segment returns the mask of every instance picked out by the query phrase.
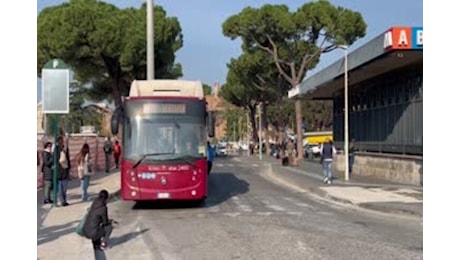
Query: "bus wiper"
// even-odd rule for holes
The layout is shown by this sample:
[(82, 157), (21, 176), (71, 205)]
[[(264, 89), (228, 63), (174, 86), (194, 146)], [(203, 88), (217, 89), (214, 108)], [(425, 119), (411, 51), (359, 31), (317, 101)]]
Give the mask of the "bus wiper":
[(132, 169), (135, 169), (146, 157), (150, 156), (167, 155), (171, 155), (175, 153), (167, 152), (169, 153), (151, 153), (143, 154), (139, 160), (132, 166)]
[(191, 162), (181, 157), (178, 157), (173, 159), (177, 159), (180, 160), (188, 164), (194, 168), (195, 170), (197, 167), (197, 166)]

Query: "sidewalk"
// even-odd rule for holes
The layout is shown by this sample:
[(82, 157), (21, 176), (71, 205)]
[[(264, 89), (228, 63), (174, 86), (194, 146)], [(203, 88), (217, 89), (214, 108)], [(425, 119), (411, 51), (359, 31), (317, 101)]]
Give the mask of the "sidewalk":
[(316, 161), (308, 161), (304, 160), (297, 166), (282, 166), (281, 161), (273, 157), (264, 155), (260, 161), (258, 154), (250, 156), (245, 155), (233, 157), (234, 160), (252, 163), (260, 163), (261, 161), (269, 164), (269, 170), (266, 177), (270, 177), (282, 184), (302, 192), (308, 192), (321, 198), (344, 204), (352, 205), (362, 208), (379, 212), (395, 214), (419, 218), (423, 218), (423, 189), (418, 186), (412, 186), (403, 184), (393, 183), (366, 176), (351, 176), (349, 181), (345, 181), (343, 172), (339, 173), (333, 172), (334, 180), (332, 184), (328, 185), (323, 183), (322, 167), (320, 163)]
[(90, 206), (92, 201), (100, 190), (104, 189), (108, 190), (112, 197), (118, 195), (120, 185), (119, 171), (108, 173), (97, 173), (93, 176), (88, 190), (90, 194), (90, 199), (86, 202), (80, 201), (80, 189), (78, 180), (73, 180), (69, 183), (68, 196), (68, 201), (70, 205), (66, 207), (54, 207), (50, 204), (43, 205), (43, 191), (38, 189), (37, 194), (37, 251), (38, 259), (94, 259), (94, 253), (90, 241), (77, 235), (75, 229), (86, 209)]

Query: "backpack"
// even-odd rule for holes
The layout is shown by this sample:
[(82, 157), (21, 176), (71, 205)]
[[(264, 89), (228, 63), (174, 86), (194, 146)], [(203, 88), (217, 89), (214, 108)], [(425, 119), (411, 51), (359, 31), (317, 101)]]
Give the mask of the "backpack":
[(110, 153), (112, 150), (112, 145), (111, 147), (110, 143), (105, 143), (104, 146), (104, 150), (106, 153)]
[(85, 212), (77, 226), (75, 230), (75, 232), (79, 235), (83, 237), (85, 237), (85, 235), (83, 229), (85, 223), (88, 215), (88, 212)]

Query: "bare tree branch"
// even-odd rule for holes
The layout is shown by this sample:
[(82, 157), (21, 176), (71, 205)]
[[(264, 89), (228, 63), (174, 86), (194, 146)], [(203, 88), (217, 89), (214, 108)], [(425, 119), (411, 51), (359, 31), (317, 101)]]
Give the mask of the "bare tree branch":
[(291, 62), (289, 65), (291, 72), (291, 76), (294, 81), (297, 81), (296, 73), (295, 62)]
[[(325, 36), (324, 38), (318, 49), (314, 54), (310, 54), (307, 52), (302, 59), (302, 62), (299, 69), (298, 74), (299, 78), (295, 78), (296, 84), (298, 84), (299, 83), (305, 73), (306, 67), (309, 63), (315, 56), (320, 54), (322, 51), (322, 47), (325, 43), (327, 38)], [(302, 77), (301, 79), (301, 75)]]
[(289, 76), (282, 68), (279, 61), (277, 47), (276, 45), (269, 35), (266, 35), (266, 36), (273, 48), (272, 55), (274, 59), (275, 63), (276, 66), (281, 75), (283, 75), (287, 81), (289, 81), (292, 86), (295, 86), (295, 82), (293, 82), (294, 79), (290, 77)]
[[(253, 36), (252, 38), (254, 42), (255, 42), (256, 46), (267, 52), (273, 57), (274, 57), (274, 51), (271, 49), (265, 46), (264, 46), (257, 41)], [(290, 65), (288, 64), (290, 63), (284, 60), (280, 59), (279, 60), (279, 56), (276, 60), (282, 64)]]

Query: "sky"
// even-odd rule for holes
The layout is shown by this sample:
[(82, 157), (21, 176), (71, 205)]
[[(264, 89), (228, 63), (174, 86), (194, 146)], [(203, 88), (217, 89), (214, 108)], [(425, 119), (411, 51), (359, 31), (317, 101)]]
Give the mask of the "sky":
[[(276, 1), (258, 0), (241, 0), (235, 1), (213, 0), (154, 0), (155, 5), (161, 5), (166, 11), (168, 16), (176, 16), (180, 23), (184, 37), (184, 45), (176, 54), (176, 62), (182, 63), (183, 71), (182, 79), (193, 80), (199, 80), (212, 86), (214, 82), (225, 83), (227, 68), (226, 64), (233, 58), (237, 58), (241, 53), (241, 42), (222, 36), (222, 24), (230, 16), (238, 13), (247, 6), (259, 7), (265, 4), (286, 4), (292, 12), (308, 1), (304, 0), (280, 0)], [(337, 6), (341, 6), (361, 13), (367, 24), (367, 31), (365, 37), (357, 41), (348, 50), (352, 51), (379, 35), (392, 26), (423, 26), (423, 0), (407, 0), (401, 1), (397, 0), (375, 1), (335, 0), (330, 2)], [(321, 56), (320, 62), (316, 68), (307, 73), (307, 77), (321, 70), (342, 57), (343, 51), (336, 50)], [(140, 0), (106, 0), (121, 8), (132, 6), (139, 7), (145, 2)], [(44, 8), (67, 2), (63, 0), (37, 0), (37, 16)], [(37, 78), (37, 99), (41, 101), (41, 80)]]

